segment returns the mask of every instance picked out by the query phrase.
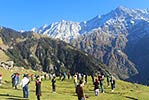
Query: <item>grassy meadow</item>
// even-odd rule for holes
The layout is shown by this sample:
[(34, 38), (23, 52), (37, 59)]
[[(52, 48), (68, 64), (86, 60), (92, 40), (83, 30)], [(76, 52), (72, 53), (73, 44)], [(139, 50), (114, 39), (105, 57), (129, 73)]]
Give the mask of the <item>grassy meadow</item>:
[[(116, 80), (116, 88), (114, 92), (111, 92), (111, 88), (109, 86), (108, 88), (105, 81), (105, 93), (100, 93), (99, 96), (94, 96), (94, 92), (93, 90), (94, 88), (92, 84), (91, 79), (92, 78), (88, 77), (88, 82), (89, 83), (85, 84), (85, 93), (89, 98), (85, 99), (88, 100), (149, 100), (149, 87), (141, 85), (125, 82), (120, 80)], [(62, 81), (57, 78), (56, 85), (57, 85), (56, 89), (56, 93), (52, 93), (52, 91), (51, 80), (43, 80), (41, 85), (43, 86), (41, 88), (42, 92), (41, 100), (77, 100), (77, 95), (76, 97), (73, 81), (72, 79), (68, 80)], [(0, 86), (0, 100), (27, 100), (23, 98), (22, 99), (23, 93), (21, 87), (19, 86), (17, 90), (11, 87), (11, 77), (10, 79), (11, 74), (15, 72), (19, 72), (21, 74), (20, 79), (22, 79), (22, 75), (26, 73), (40, 74), (42, 73), (31, 71), (33, 70), (27, 70), (19, 68), (16, 69), (12, 71), (7, 70), (0, 68), (0, 72), (3, 75), (2, 86)], [(35, 89), (35, 81), (31, 81), (29, 85), (29, 100), (36, 100)]]

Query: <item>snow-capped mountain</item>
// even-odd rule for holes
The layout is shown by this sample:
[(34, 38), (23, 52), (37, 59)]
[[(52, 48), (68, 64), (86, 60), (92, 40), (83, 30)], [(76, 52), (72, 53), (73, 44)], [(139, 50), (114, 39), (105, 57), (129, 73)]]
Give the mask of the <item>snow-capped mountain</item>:
[(80, 32), (81, 28), (78, 22), (75, 22), (62, 20), (61, 22), (56, 22), (49, 25), (45, 25), (38, 29), (37, 28), (33, 28), (32, 31), (43, 34), (46, 34), (52, 38), (58, 38), (67, 42), (70, 42), (68, 41), (72, 40), (80, 35), (79, 30)]
[[(147, 83), (147, 80), (149, 77), (145, 77), (144, 80), (140, 80), (140, 76), (145, 76), (145, 72), (143, 75), (142, 73), (149, 68), (146, 66), (149, 65), (148, 61), (149, 57), (149, 56), (145, 56), (142, 54), (147, 53), (144, 55), (149, 55), (147, 46), (142, 45), (144, 44), (148, 44), (145, 42), (148, 40), (149, 34), (149, 9), (143, 9), (145, 10), (137, 9), (132, 9), (120, 6), (114, 10), (104, 15), (99, 16), (99, 15), (90, 20), (81, 22), (64, 21), (53, 23), (49, 25), (44, 25), (43, 27), (39, 28), (34, 28), (32, 31), (43, 34), (47, 34), (49, 36), (53, 38), (58, 38), (69, 43), (70, 43), (77, 48), (78, 48), (90, 54), (99, 59), (105, 64), (106, 64), (113, 74), (115, 74), (118, 78), (125, 79), (130, 79), (135, 76), (139, 73), (139, 77), (136, 77), (135, 81), (139, 81), (143, 83)], [(140, 53), (138, 54), (134, 53), (134, 51), (138, 51)], [(143, 41), (144, 37), (146, 41)], [(142, 69), (142, 66), (144, 66), (144, 69)], [(139, 48), (137, 47), (141, 47), (141, 49)], [(139, 63), (137, 62), (142, 61)], [(140, 56), (135, 56), (138, 55)]]
[(100, 29), (101, 27), (103, 31), (107, 32), (107, 31), (111, 33), (112, 34), (117, 34), (120, 32), (116, 29), (122, 29), (124, 30), (119, 31), (124, 34), (128, 33), (129, 29), (131, 29), (133, 25), (137, 24), (141, 20), (149, 22), (149, 9), (139, 10), (141, 9), (132, 9), (121, 6), (119, 6), (119, 7), (112, 11), (104, 15), (100, 16), (99, 15), (92, 19), (87, 21), (81, 22), (75, 22), (62, 20), (61, 22), (56, 22), (49, 25), (47, 25), (47, 24), (39, 28), (33, 28), (32, 31), (43, 34), (47, 34), (49, 36), (53, 38), (58, 38), (67, 42), (74, 39), (83, 34), (87, 33), (92, 30), (98, 28)]
[[(148, 73), (145, 71), (149, 69), (148, 68), (149, 63), (147, 63), (149, 58), (149, 53), (147, 52), (149, 49), (147, 45), (145, 44), (148, 44), (149, 34), (149, 11), (148, 9), (144, 10), (138, 10), (122, 7), (121, 6), (107, 14), (100, 17), (96, 17), (91, 20), (86, 22), (86, 26), (83, 30), (87, 30), (89, 34), (86, 34), (79, 38), (73, 41), (72, 44), (78, 48), (87, 52), (104, 62), (109, 68), (112, 72), (116, 74), (119, 78), (131, 80), (132, 82), (132, 76), (134, 79), (133, 81), (137, 81), (141, 83), (149, 84), (148, 77)], [(135, 53), (136, 50), (139, 53)]]

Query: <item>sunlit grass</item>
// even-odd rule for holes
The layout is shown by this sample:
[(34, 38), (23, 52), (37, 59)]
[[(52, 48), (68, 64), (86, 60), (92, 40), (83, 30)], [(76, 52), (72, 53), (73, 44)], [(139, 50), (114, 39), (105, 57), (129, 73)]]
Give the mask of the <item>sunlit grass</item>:
[[(105, 93), (100, 93), (99, 96), (94, 96), (93, 86), (91, 81), (90, 76), (88, 82), (85, 86), (85, 93), (89, 98), (86, 99), (89, 100), (149, 100), (149, 87), (141, 85), (130, 83), (118, 80), (116, 80), (116, 88), (114, 92), (111, 92), (111, 88), (109, 86), (108, 88), (105, 81)], [(51, 80), (43, 80), (42, 83), (42, 93), (41, 100), (77, 100), (77, 95), (76, 97), (73, 81), (72, 79), (68, 80), (62, 81), (57, 78), (56, 85), (57, 85), (56, 89), (56, 93), (52, 93), (52, 91)], [(22, 90), (20, 86), (18, 90), (13, 89), (11, 86), (11, 79), (10, 77), (13, 72), (17, 72), (15, 71), (11, 71), (5, 70), (0, 68), (0, 73), (4, 74), (3, 75), (3, 83), (1, 87), (0, 85), (0, 100), (23, 100), (22, 95)], [(29, 99), (32, 100), (36, 100), (35, 89), (35, 81), (31, 81), (29, 85)], [(40, 74), (42, 73), (31, 71), (33, 70), (24, 70), (18, 69), (18, 71), (20, 74), (29, 73), (36, 73)], [(22, 78), (22, 77), (23, 76), (19, 77)]]

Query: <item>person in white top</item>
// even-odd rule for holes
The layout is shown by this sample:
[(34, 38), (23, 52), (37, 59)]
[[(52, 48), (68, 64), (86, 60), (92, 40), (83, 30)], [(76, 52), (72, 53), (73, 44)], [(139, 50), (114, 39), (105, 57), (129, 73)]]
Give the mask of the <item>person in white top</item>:
[(2, 84), (2, 74), (0, 72), (0, 87)]
[(23, 89), (23, 96), (24, 98), (28, 98), (29, 93), (28, 89), (28, 85), (30, 82), (30, 81), (27, 74), (24, 74), (22, 81), (21, 79), (20, 85)]

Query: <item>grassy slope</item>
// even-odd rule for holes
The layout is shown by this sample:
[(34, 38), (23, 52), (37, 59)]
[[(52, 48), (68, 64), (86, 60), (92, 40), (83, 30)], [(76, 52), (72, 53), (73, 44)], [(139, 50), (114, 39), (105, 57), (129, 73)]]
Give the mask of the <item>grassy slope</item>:
[(5, 61), (9, 60), (9, 58), (5, 53), (4, 51), (0, 50), (0, 61)]
[[(123, 100), (149, 100), (148, 93), (149, 95), (149, 87), (144, 86), (136, 84), (134, 84), (118, 80), (116, 80), (116, 88), (114, 93), (112, 93), (110, 87), (106, 87), (105, 92), (105, 93), (95, 97), (94, 95), (93, 86), (91, 83), (91, 82), (90, 78), (89, 81), (85, 86), (85, 92), (87, 96), (89, 96), (90, 97), (86, 100)], [(51, 82), (50, 80), (42, 81), (42, 93), (41, 100), (77, 100), (76, 94), (74, 92), (74, 87), (73, 80), (67, 80), (63, 82), (57, 79), (57, 93), (52, 93), (51, 86)], [(22, 91), (20, 87), (19, 88), (18, 90), (14, 90), (11, 86), (11, 84), (10, 75), (14, 72), (18, 72), (22, 74), (25, 73), (37, 73), (30, 70), (23, 70), (19, 69), (16, 71), (11, 71), (5, 70), (0, 68), (0, 73), (4, 74), (3, 75), (3, 84), (4, 85), (0, 86), (0, 100), (23, 100), (22, 95)], [(30, 100), (36, 100), (35, 91), (35, 83), (36, 82), (32, 81), (31, 82), (29, 85), (30, 96), (29, 97)], [(22, 79), (22, 76), (21, 77)]]

